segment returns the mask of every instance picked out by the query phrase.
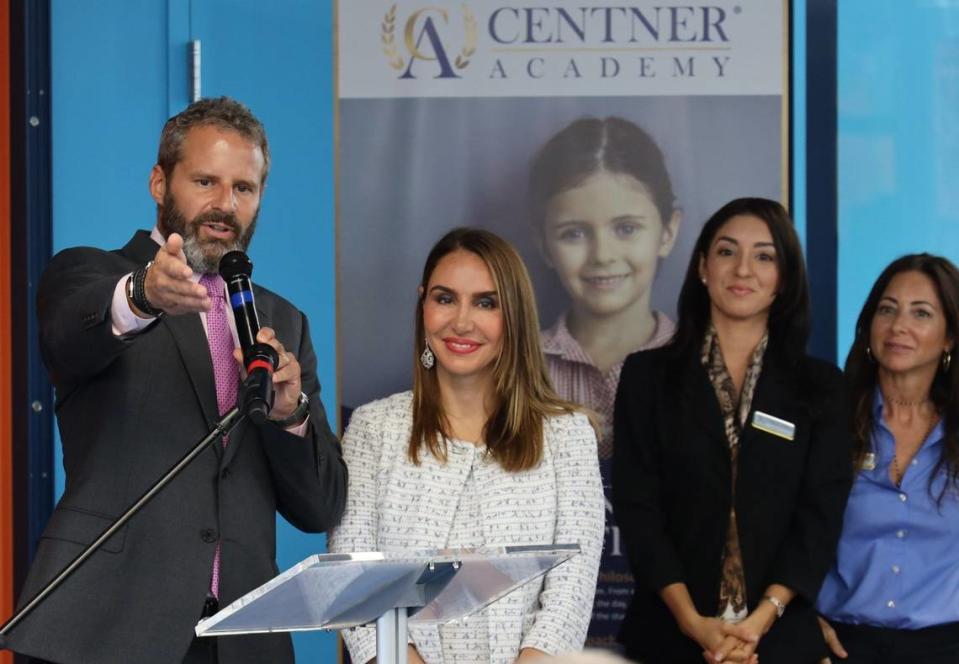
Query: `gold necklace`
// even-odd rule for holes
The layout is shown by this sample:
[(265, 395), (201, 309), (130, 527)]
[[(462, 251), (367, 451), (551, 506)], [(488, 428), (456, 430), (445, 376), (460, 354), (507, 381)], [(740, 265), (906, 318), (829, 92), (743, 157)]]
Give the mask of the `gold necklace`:
[[(901, 470), (898, 461), (898, 456), (894, 449), (894, 454), (892, 462), (895, 479), (894, 483), (897, 489), (901, 489), (902, 484), (905, 472)], [(920, 442), (920, 448), (935, 427), (938, 422), (938, 419), (934, 417), (924, 436), (922, 438)], [(918, 449), (916, 453), (918, 454)]]
[(894, 483), (897, 489), (901, 489), (903, 478), (904, 480), (904, 472), (901, 471), (898, 462), (896, 454), (894, 452), (893, 462), (893, 466), (895, 478)]
[(929, 396), (917, 401), (906, 401), (897, 399), (883, 393), (884, 400), (896, 405), (904, 407), (914, 407), (923, 405), (931, 400)]

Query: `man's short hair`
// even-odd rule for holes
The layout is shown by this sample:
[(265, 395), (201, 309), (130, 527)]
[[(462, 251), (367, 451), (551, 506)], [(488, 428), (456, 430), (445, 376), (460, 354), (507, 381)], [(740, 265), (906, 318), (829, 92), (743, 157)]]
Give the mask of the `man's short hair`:
[(265, 130), (262, 124), (245, 105), (231, 98), (224, 97), (208, 98), (191, 103), (185, 110), (167, 120), (162, 130), (158, 152), (157, 163), (169, 180), (175, 166), (182, 158), (181, 150), (183, 142), (190, 129), (199, 126), (212, 126), (236, 132), (260, 147), (264, 160), (264, 166), (261, 184), (266, 181), (271, 162), (269, 148)]

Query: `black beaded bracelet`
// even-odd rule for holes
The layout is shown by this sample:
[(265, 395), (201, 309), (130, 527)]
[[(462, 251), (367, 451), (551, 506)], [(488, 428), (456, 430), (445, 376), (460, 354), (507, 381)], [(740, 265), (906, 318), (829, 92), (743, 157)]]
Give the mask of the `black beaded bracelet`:
[(152, 317), (158, 317), (162, 315), (163, 311), (152, 306), (146, 296), (145, 289), (145, 281), (147, 272), (152, 264), (152, 260), (143, 267), (136, 270), (131, 277), (132, 285), (131, 299), (134, 306), (139, 310), (145, 314)]

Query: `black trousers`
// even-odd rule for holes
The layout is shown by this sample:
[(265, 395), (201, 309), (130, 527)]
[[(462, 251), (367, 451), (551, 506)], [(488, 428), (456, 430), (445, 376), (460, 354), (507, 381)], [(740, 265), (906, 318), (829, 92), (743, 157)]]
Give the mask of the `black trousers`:
[[(183, 664), (218, 664), (217, 641), (217, 637), (194, 637), (194, 638), (183, 660)], [(208, 596), (205, 601), (200, 618), (203, 619), (214, 615), (218, 610), (218, 602), (216, 598)]]
[[(217, 647), (217, 637), (204, 637), (203, 639), (195, 636), (183, 660), (183, 664), (218, 664)], [(27, 664), (55, 664), (52, 662), (34, 658), (30, 658)]]
[[(192, 642), (183, 660), (183, 664), (217, 664), (217, 648), (216, 643), (218, 637), (209, 637), (201, 638), (195, 637)], [(42, 660), (34, 658), (30, 658), (27, 664), (55, 664), (46, 660)]]
[[(183, 664), (218, 664), (217, 637), (194, 637), (183, 660)], [(218, 609), (218, 601), (211, 596), (206, 599), (200, 615), (201, 619), (214, 615)], [(29, 658), (27, 664), (55, 664), (55, 663), (35, 658)]]
[(192, 642), (183, 660), (183, 664), (217, 664), (218, 660), (217, 653), (217, 637), (195, 637)]
[(842, 660), (833, 657), (834, 662), (846, 664), (959, 664), (959, 623), (948, 623), (922, 629), (911, 630), (884, 628), (862, 625), (855, 625), (833, 622), (832, 624), (842, 645), (849, 654), (849, 658)]

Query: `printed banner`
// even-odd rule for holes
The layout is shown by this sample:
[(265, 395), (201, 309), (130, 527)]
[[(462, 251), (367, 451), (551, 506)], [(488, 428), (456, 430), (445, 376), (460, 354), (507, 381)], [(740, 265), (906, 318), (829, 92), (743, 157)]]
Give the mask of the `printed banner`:
[[(487, 227), (515, 244), (526, 262), (535, 284), (547, 361), (558, 392), (597, 411), (604, 425), (598, 451), (608, 495), (612, 448), (611, 413), (620, 367), (628, 352), (665, 343), (671, 333), (677, 296), (696, 236), (707, 217), (731, 198), (756, 195), (787, 201), (787, 3), (764, 0), (636, 1), (615, 5), (592, 0), (539, 2), (364, 1), (338, 4), (338, 321), (342, 404), (346, 415), (359, 405), (411, 387), (416, 290), (428, 250), (443, 233), (460, 224)], [(589, 646), (615, 648), (615, 636), (633, 592), (633, 579), (608, 499), (606, 540), (588, 640)]]

